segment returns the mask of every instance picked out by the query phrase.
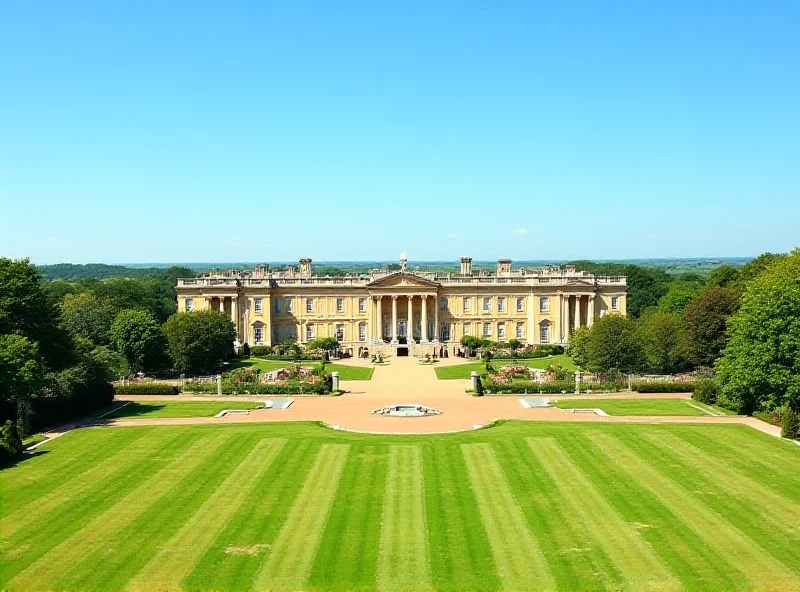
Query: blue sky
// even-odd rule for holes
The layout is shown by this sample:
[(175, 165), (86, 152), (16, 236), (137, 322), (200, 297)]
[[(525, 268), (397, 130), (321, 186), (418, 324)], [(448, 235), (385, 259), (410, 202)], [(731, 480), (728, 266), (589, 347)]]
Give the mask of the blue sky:
[(552, 259), (755, 255), (764, 251), (787, 251), (800, 242), (800, 3), (796, 2), (307, 2), (5, 2), (0, 7), (0, 256), (28, 256), (36, 263), (291, 260), (307, 254), (317, 260), (395, 259), (402, 249), (414, 260), (454, 259), (465, 253), (477, 258)]

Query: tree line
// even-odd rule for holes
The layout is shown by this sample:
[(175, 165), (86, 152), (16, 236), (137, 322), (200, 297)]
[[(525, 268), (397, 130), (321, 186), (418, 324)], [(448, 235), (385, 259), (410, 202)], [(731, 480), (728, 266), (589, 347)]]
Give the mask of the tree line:
[(216, 371), (233, 353), (235, 330), (229, 318), (217, 312), (177, 313), (174, 289), (177, 278), (193, 274), (186, 268), (159, 269), (150, 277), (42, 281), (38, 271), (29, 261), (0, 258), (0, 450), (0, 461), (12, 457), (21, 449), (23, 438), (43, 427), (84, 415), (113, 401), (113, 389), (109, 381), (140, 372), (150, 373), (165, 370), (192, 373)]
[[(764, 254), (740, 268), (722, 265), (706, 277), (685, 274), (662, 286), (657, 274), (649, 273), (648, 289), (641, 289), (633, 306), (629, 303), (629, 316), (609, 315), (597, 320), (592, 327), (580, 329), (571, 336), (568, 352), (582, 368), (594, 372), (633, 372), (674, 373), (699, 369), (714, 377), (710, 388), (717, 403), (740, 413), (750, 414), (760, 411), (796, 412), (800, 406), (800, 248), (789, 254)], [(587, 263), (583, 267), (600, 272), (610, 267)]]

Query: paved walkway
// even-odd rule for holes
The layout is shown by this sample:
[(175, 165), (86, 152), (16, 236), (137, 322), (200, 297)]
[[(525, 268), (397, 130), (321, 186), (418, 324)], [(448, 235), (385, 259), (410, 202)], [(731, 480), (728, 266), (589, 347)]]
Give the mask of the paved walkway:
[[(286, 410), (256, 410), (247, 415), (232, 415), (218, 418), (132, 419), (109, 420), (106, 424), (119, 426), (262, 422), (267, 421), (319, 421), (348, 430), (378, 433), (436, 433), (469, 430), (499, 419), (512, 419), (540, 421), (584, 421), (614, 423), (714, 423), (745, 424), (771, 435), (779, 435), (779, 428), (750, 417), (733, 416), (717, 417), (611, 416), (603, 417), (592, 414), (578, 414), (554, 408), (526, 409), (519, 404), (519, 395), (474, 397), (465, 394), (470, 380), (437, 380), (433, 365), (424, 365), (412, 358), (392, 358), (388, 364), (376, 366), (372, 381), (342, 381), (342, 387), (349, 392), (339, 397), (294, 397), (294, 404)], [(442, 415), (426, 417), (390, 417), (370, 414), (373, 409), (402, 403), (423, 404), (443, 411)], [(209, 400), (209, 397), (187, 396), (182, 395), (177, 397), (127, 396), (118, 399), (151, 401), (164, 400)], [(581, 399), (602, 398), (643, 398), (641, 394), (620, 393), (616, 394), (580, 395)], [(264, 396), (233, 397), (227, 395), (219, 400), (265, 400)], [(436, 366), (464, 363), (463, 358), (441, 360)], [(689, 394), (658, 394), (657, 398), (689, 398)], [(345, 363), (367, 365), (363, 360), (352, 360)], [(561, 399), (573, 397), (558, 395)]]

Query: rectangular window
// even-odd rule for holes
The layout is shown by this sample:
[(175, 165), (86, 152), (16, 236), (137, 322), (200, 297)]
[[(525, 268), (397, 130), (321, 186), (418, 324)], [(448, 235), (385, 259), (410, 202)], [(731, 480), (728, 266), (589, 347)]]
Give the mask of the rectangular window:
[(443, 311), (447, 311), (447, 299), (445, 298), (441, 298), (440, 301), (440, 311), (445, 312)]
[(274, 302), (274, 312), (276, 313), (280, 313), (281, 311), (281, 307), (280, 300), (276, 298)]
[(261, 327), (254, 327), (254, 340), (255, 344), (259, 344), (263, 343), (263, 328)]
[(342, 324), (337, 324), (336, 327), (336, 333), (335, 333), (337, 340), (342, 341), (344, 340), (344, 325)]
[(296, 341), (297, 339), (297, 330), (298, 330), (296, 325), (287, 325), (286, 334), (286, 336), (287, 340), (292, 341)]
[(279, 343), (280, 341), (280, 329), (279, 325), (274, 325), (273, 330), (273, 343)]
[(307, 324), (306, 325), (306, 341), (314, 339), (315, 329), (313, 324), (309, 323)]
[(367, 340), (366, 339), (366, 324), (364, 323), (360, 323), (358, 327), (358, 340), (362, 342)]
[(611, 299), (611, 309), (614, 310), (619, 310), (619, 297), (615, 296), (614, 295)]
[(540, 297), (540, 312), (544, 313), (549, 312), (549, 297), (544, 296), (546, 297)]
[(442, 323), (441, 328), (441, 341), (446, 342), (450, 340), (450, 324), (448, 323)]
[(550, 338), (549, 335), (549, 325), (542, 325), (540, 328), (540, 343), (549, 343)]
[(468, 310), (469, 312), (470, 304), (470, 298), (468, 297), (464, 297), (463, 300), (463, 311), (467, 312)]
[(499, 325), (498, 323), (498, 339), (500, 340), (504, 340), (506, 336), (505, 331), (505, 325), (504, 323), (500, 323)]
[(291, 298), (286, 298), (285, 301), (285, 309), (287, 313), (293, 313), (293, 299)]
[(489, 323), (484, 323), (483, 326), (483, 336), (486, 337), (491, 337), (492, 333), (491, 332), (491, 324)]
[(522, 339), (524, 334), (524, 323), (520, 322), (519, 321), (516, 325), (516, 338), (518, 339)]
[(366, 298), (359, 298), (359, 312), (362, 313), (366, 312)]
[(498, 297), (498, 312), (501, 312), (505, 311), (505, 298), (503, 297)]
[(337, 298), (336, 301), (336, 309), (337, 313), (343, 313), (344, 311), (344, 299), (342, 298)]
[(483, 311), (488, 313), (491, 309), (491, 305), (490, 298), (489, 299), (488, 297), (483, 299)]
[(465, 336), (469, 336), (470, 334), (471, 327), (469, 322), (465, 322), (463, 325), (463, 335)]
[(262, 312), (262, 298), (255, 298), (254, 301), (254, 309), (256, 314), (261, 314)]
[(306, 301), (306, 312), (311, 314), (314, 310), (314, 302), (313, 298), (307, 298)]
[(194, 302), (192, 298), (189, 298), (185, 299), (185, 311), (188, 312), (193, 312), (194, 310)]
[(524, 298), (520, 297), (517, 297), (516, 302), (516, 310), (521, 313), (524, 309)]

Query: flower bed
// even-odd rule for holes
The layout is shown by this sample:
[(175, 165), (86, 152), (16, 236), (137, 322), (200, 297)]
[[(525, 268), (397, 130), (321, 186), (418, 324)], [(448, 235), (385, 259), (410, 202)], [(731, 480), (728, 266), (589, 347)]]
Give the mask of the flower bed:
[(630, 386), (632, 391), (647, 393), (679, 393), (694, 392), (694, 382), (675, 382), (663, 381), (642, 381), (632, 382)]

